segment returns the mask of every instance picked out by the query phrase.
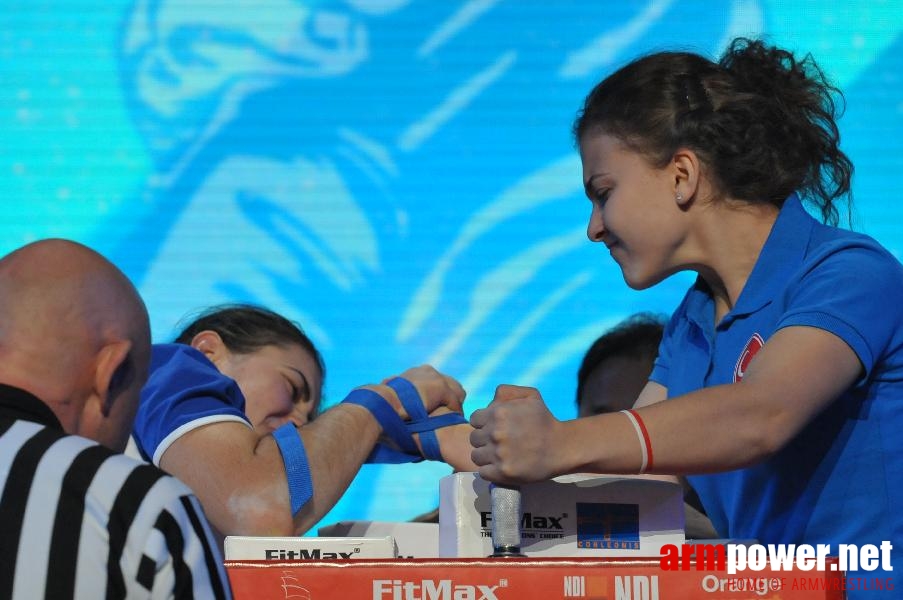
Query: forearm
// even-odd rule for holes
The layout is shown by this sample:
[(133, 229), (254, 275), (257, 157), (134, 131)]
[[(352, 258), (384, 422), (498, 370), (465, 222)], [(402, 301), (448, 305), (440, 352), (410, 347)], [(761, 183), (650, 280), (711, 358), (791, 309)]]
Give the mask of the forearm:
[[(377, 403), (371, 404), (372, 398), (360, 404), (361, 398), (359, 393), (354, 402), (351, 395), (341, 404), (331, 409), (315, 421), (298, 430), (306, 451), (314, 494), (294, 517), (296, 533), (304, 533), (335, 505), (373, 449), (386, 425), (377, 419), (385, 419), (387, 414), (381, 414)], [(419, 394), (425, 392), (433, 405), (440, 399), (458, 408), (463, 397), (463, 391), (457, 382), (425, 366), (405, 372), (416, 379), (424, 388), (418, 391), (417, 402), (423, 401)], [(437, 434), (443, 458), (458, 470), (475, 470), (476, 466), (470, 461), (469, 424), (439, 428)], [(390, 381), (390, 385), (368, 385), (363, 388), (378, 395), (389, 406), (392, 417), (405, 418), (409, 417)], [(447, 406), (441, 405), (432, 409), (431, 415), (436, 416), (452, 411)], [(437, 393), (425, 384), (438, 385), (441, 393)], [(420, 445), (419, 434), (412, 434), (416, 444)]]
[[(180, 478), (194, 490), (214, 527), (224, 535), (288, 535), (304, 533), (329, 511), (344, 492), (373, 449), (384, 428), (368, 407), (344, 401), (303, 427), (278, 430), (260, 439), (244, 423), (222, 422), (202, 426), (183, 435), (168, 448), (161, 459), (161, 466)], [(394, 391), (386, 385), (364, 386), (384, 401), (390, 414), (400, 416), (405, 413)], [(466, 426), (460, 426), (458, 435), (449, 444), (451, 455), (466, 454)], [(441, 383), (440, 392), (448, 386), (447, 380), (430, 370), (418, 369), (413, 372), (425, 383)], [(451, 392), (452, 405), (459, 406), (463, 392), (456, 394)], [(470, 467), (469, 461), (461, 460), (457, 464)]]
[(644, 447), (647, 455), (647, 472), (669, 474), (698, 473), (731, 470), (757, 463), (779, 451), (813, 419), (855, 383), (863, 367), (853, 349), (837, 336), (814, 327), (787, 327), (776, 332), (747, 368), (742, 382), (704, 388), (666, 401), (667, 389), (650, 381), (635, 405), (636, 424), (624, 413), (600, 415), (562, 422), (552, 416), (536, 389), (505, 385), (499, 386), (491, 406), (472, 413), (474, 460), (487, 480), (513, 483), (535, 481), (572, 472), (637, 473), (642, 471)]
[[(652, 451), (651, 465), (646, 472), (678, 474), (722, 471), (740, 468), (764, 459), (783, 445), (795, 430), (795, 424), (787, 422), (781, 411), (773, 411), (754, 400), (755, 388), (731, 385), (703, 389), (668, 401), (637, 409), (636, 413), (647, 429)], [(562, 473), (584, 471), (615, 473), (637, 473), (642, 462), (642, 439), (626, 415), (615, 413), (563, 422), (559, 436), (560, 449), (555, 468)]]
[(310, 471), (300, 474), (312, 484), (312, 496), (293, 516), (285, 460), (272, 434), (259, 439), (248, 427), (235, 423), (214, 423), (191, 431), (175, 441), (161, 458), (161, 467), (183, 480), (197, 495), (213, 528), (224, 535), (288, 536), (306, 531), (332, 507), (350, 483), (371, 450), (380, 432), (379, 426), (367, 410), (359, 406), (339, 405), (323, 414), (315, 421), (297, 429)]
[(332, 508), (350, 484), (371, 451), (382, 430), (368, 410), (358, 405), (340, 404), (327, 411), (313, 422), (298, 429), (307, 455), (313, 489), (313, 496), (294, 517), (295, 534), (303, 534)]

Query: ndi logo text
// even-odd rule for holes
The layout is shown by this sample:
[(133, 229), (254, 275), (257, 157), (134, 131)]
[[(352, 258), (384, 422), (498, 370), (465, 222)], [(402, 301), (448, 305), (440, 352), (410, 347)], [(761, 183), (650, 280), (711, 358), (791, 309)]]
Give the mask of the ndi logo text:
[[(612, 600), (659, 600), (659, 577), (654, 575), (650, 576), (637, 575), (627, 576), (617, 576), (613, 577), (614, 589), (614, 596)], [(607, 581), (600, 577), (577, 575), (564, 576), (564, 598), (609, 598)]]

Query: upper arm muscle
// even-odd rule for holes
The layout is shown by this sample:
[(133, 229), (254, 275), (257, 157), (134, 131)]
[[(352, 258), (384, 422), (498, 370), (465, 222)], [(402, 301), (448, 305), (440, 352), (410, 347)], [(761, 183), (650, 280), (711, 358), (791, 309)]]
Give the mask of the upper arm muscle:
[[(161, 457), (160, 466), (186, 483), (194, 492), (214, 526), (223, 534), (247, 534), (246, 527), (264, 527), (269, 529), (273, 526), (254, 524), (256, 519), (285, 521), (285, 527), (291, 527), (291, 516), (288, 504), (288, 491), (280, 455), (271, 437), (259, 441), (254, 431), (239, 422), (217, 422), (197, 428), (174, 441)], [(258, 531), (256, 535), (265, 535), (267, 531)]]
[(779, 414), (785, 440), (793, 436), (821, 411), (853, 385), (862, 372), (862, 365), (852, 348), (834, 334), (814, 327), (792, 326), (780, 330), (771, 337), (752, 361), (740, 385), (756, 387), (755, 401), (763, 403), (763, 407), (773, 414)]

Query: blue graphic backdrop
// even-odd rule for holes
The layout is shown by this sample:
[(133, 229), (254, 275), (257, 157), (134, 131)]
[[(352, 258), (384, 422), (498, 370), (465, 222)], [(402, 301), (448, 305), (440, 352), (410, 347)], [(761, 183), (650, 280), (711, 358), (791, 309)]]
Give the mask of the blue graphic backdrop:
[[(537, 385), (559, 418), (573, 417), (574, 373), (584, 350), (605, 328), (638, 309), (669, 313), (690, 280), (683, 274), (641, 294), (628, 289), (607, 253), (584, 238), (588, 211), (569, 127), (584, 95), (604, 74), (643, 51), (679, 47), (716, 55), (734, 35), (762, 36), (801, 52), (811, 51), (847, 95), (848, 111), (841, 122), (844, 145), (856, 163), (856, 227), (878, 238), (899, 256), (903, 243), (896, 177), (903, 169), (903, 2), (816, 2), (767, 0), (604, 2), (521, 0), (250, 0), (219, 3), (197, 0), (6, 0), (2, 1), (0, 195), (0, 253), (47, 235), (75, 238), (103, 251), (134, 279), (148, 303), (156, 341), (169, 340), (179, 319), (194, 309), (228, 300), (264, 303), (305, 325), (328, 363), (327, 402), (338, 401), (348, 389), (427, 361), (460, 378), (468, 391), (469, 411), (487, 404), (498, 382)], [(325, 523), (341, 519), (406, 519), (437, 505), (437, 481), (449, 468), (435, 464), (365, 468)]]

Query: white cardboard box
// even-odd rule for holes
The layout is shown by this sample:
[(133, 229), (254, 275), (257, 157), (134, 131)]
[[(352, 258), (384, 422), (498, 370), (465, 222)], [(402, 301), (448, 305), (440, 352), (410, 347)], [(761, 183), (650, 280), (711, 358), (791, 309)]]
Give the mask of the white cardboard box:
[(295, 560), (396, 558), (398, 554), (394, 539), (389, 536), (377, 537), (274, 537), (226, 536), (224, 544), (224, 560), (261, 560), (290, 561)]
[[(521, 550), (525, 555), (551, 557), (612, 556), (628, 557), (659, 556), (664, 544), (681, 544), (685, 541), (683, 494), (679, 483), (635, 477), (585, 475), (570, 475), (522, 486)], [(474, 473), (455, 473), (440, 479), (439, 553), (441, 557), (485, 557), (493, 552), (491, 537), (491, 504), (489, 483)]]
[(409, 522), (357, 521), (343, 521), (319, 528), (318, 535), (339, 537), (344, 536), (367, 537), (374, 537), (391, 536), (395, 540), (398, 550), (398, 556), (404, 558), (436, 558), (440, 556), (438, 552), (439, 542), (439, 525), (435, 523)]

